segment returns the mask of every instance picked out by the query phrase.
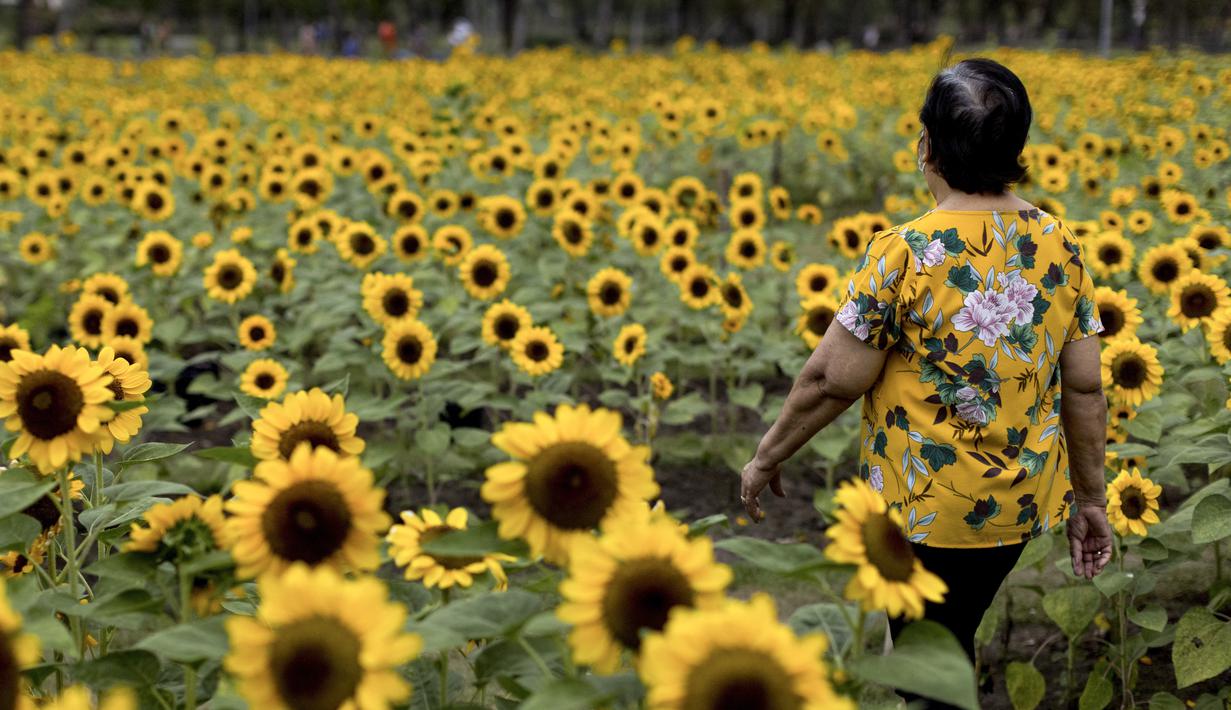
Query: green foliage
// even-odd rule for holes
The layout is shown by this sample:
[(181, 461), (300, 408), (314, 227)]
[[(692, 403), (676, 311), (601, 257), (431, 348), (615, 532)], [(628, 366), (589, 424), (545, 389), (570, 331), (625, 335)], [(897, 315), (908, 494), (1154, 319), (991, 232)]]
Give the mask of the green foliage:
[(935, 622), (917, 621), (907, 626), (894, 641), (894, 650), (887, 656), (866, 656), (856, 659), (850, 670), (859, 677), (954, 705), (967, 710), (978, 710), (974, 670), (960, 645), (949, 631)]

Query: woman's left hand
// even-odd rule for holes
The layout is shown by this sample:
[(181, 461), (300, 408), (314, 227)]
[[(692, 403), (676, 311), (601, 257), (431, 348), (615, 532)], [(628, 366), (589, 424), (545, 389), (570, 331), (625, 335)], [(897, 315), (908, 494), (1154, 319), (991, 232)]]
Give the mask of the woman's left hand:
[(768, 485), (771, 491), (779, 497), (786, 497), (781, 485), (780, 472), (780, 465), (766, 466), (755, 458), (744, 466), (741, 473), (741, 501), (753, 522), (758, 522), (765, 517), (759, 506), (758, 497), (761, 491)]

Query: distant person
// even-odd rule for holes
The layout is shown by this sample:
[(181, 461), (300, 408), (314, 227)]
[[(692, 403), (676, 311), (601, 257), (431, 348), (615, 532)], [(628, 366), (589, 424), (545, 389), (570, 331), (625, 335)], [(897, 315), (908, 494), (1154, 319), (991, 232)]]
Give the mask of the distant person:
[(397, 49), (397, 30), (395, 24), (390, 21), (386, 20), (379, 23), (377, 33), (383, 52), (385, 58), (389, 58), (393, 57)]
[(455, 48), (466, 43), (474, 33), (473, 25), (465, 18), (459, 18), (454, 23), (448, 35), (447, 40), (450, 47)]
[(317, 51), (317, 32), (311, 23), (304, 23), (299, 27), (298, 36), (299, 49), (302, 54), (309, 55), (314, 55)]
[(356, 32), (348, 32), (345, 36), (342, 44), (341, 53), (343, 57), (352, 58), (356, 58), (360, 56), (360, 50), (361, 44)]
[[(905, 532), (871, 506), (862, 539), (881, 584), (911, 584), (926, 601), (924, 617), (946, 626), (973, 658), (975, 629), (1028, 541), (1066, 522), (1073, 573), (1091, 580), (1110, 560), (1112, 533), (1107, 519), (1104, 462), (1107, 412), (1101, 377), (1098, 311), (1093, 302), (1094, 284), (1082, 261), (1078, 241), (1063, 221), (1016, 196), (1010, 188), (1026, 173), (1019, 160), (1033, 115), (1025, 87), (1009, 69), (988, 59), (968, 59), (940, 72), (932, 81), (919, 115), (918, 167), (938, 205), (921, 216), (873, 236), (834, 319), (793, 385), (781, 413), (742, 472), (742, 501), (754, 521), (763, 518), (757, 498), (766, 486), (781, 497), (780, 465), (853, 403), (863, 398), (859, 477), (912, 526)], [(944, 601), (936, 602), (938, 588), (919, 572), (919, 563), (945, 583)], [(894, 637), (904, 625), (900, 618), (890, 620)]]

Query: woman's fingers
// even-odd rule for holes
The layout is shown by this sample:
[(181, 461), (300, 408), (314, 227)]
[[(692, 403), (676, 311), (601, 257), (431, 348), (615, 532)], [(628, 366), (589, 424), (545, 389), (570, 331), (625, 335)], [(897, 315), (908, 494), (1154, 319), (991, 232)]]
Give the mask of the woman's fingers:
[(774, 476), (770, 480), (769, 486), (771, 490), (776, 496), (785, 498), (785, 494), (782, 486), (780, 473), (775, 473)]
[(765, 483), (757, 480), (755, 469), (749, 464), (743, 470), (741, 477), (741, 501), (753, 522), (759, 522), (763, 518), (763, 514), (759, 507), (758, 496)]

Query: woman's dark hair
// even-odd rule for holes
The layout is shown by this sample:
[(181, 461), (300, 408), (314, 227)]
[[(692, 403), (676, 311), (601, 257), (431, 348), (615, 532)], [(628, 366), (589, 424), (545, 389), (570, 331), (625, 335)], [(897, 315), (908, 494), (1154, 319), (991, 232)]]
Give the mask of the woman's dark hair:
[(938, 173), (955, 189), (969, 193), (1000, 193), (1025, 175), (1026, 169), (1018, 161), (1024, 147), (1032, 118), (1032, 111), (1025, 87), (1016, 75), (1004, 66), (990, 59), (976, 58), (965, 60), (938, 73), (932, 82), (919, 116), (928, 133), (932, 161)]

